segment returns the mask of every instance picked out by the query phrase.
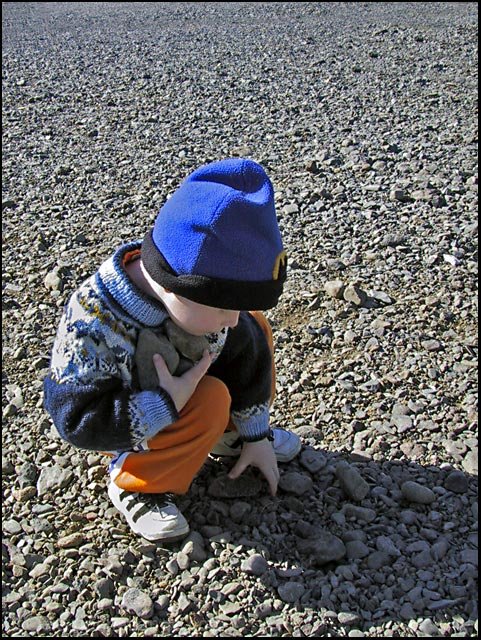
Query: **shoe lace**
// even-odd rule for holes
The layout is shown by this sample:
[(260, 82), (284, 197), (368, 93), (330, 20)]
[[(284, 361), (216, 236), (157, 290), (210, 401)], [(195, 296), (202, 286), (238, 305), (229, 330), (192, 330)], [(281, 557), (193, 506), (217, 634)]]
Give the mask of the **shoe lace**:
[(144, 515), (153, 511), (154, 510), (159, 510), (163, 507), (171, 505), (174, 500), (174, 494), (170, 493), (154, 494), (148, 494), (134, 493), (126, 491), (120, 491), (119, 496), (120, 500), (125, 503), (125, 507), (128, 511), (132, 511), (139, 503), (141, 506), (132, 516), (132, 520), (135, 522)]

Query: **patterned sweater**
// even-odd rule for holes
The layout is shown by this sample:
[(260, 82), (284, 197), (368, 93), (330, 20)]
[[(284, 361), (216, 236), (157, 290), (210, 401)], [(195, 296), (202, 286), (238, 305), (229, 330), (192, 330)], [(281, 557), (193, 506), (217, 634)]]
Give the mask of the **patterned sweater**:
[[(141, 243), (137, 242), (123, 246), (109, 259), (71, 296), (61, 319), (52, 351), (50, 371), (44, 382), (44, 404), (62, 438), (83, 449), (116, 453), (146, 448), (147, 440), (178, 419), (178, 413), (168, 393), (160, 387), (156, 390), (146, 391), (136, 387), (135, 352), (139, 332), (144, 328), (159, 329), (169, 316), (162, 303), (142, 292), (128, 276), (124, 266), (129, 255), (140, 249)], [(271, 355), (262, 329), (249, 313), (241, 312), (238, 326), (207, 336), (214, 356), (208, 374), (220, 378), (227, 386), (231, 395), (231, 417), (243, 441), (258, 441), (269, 434), (269, 401), (271, 385)]]

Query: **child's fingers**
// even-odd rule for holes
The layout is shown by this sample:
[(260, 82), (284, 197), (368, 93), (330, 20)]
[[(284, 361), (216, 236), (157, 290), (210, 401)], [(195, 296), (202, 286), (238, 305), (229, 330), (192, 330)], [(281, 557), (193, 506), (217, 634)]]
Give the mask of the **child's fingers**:
[(267, 473), (264, 473), (269, 485), (272, 497), (273, 496), (275, 496), (277, 492), (278, 482), (278, 477), (275, 471), (276, 470), (271, 470)]
[(279, 478), (277, 469), (271, 468), (266, 468), (268, 469), (260, 468), (263, 474), (269, 485), (270, 491), (272, 496), (276, 496)]
[(212, 355), (206, 349), (203, 354), (202, 358), (195, 366), (190, 369), (184, 374), (184, 378), (189, 380), (196, 385), (202, 378), (206, 373), (210, 366), (212, 361)]
[(248, 465), (244, 463), (239, 459), (227, 476), (231, 479), (235, 479), (237, 478), (244, 472)]
[[(266, 469), (259, 467), (267, 481), (270, 489), (271, 495), (275, 496), (277, 492), (279, 477), (277, 469)], [(244, 463), (239, 459), (238, 461), (228, 474), (228, 477), (233, 480), (239, 477), (245, 470), (249, 465), (248, 463)]]
[(153, 354), (153, 363), (155, 367), (159, 380), (160, 386), (162, 386), (166, 382), (172, 377), (165, 362), (163, 358), (160, 354)]

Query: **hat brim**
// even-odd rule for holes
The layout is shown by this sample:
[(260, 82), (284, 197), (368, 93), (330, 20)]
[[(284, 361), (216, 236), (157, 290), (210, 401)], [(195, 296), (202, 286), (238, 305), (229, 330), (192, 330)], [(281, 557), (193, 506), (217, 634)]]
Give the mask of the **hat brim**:
[(257, 310), (265, 310), (275, 307), (283, 290), (283, 286), (286, 278), (286, 262), (283, 263), (283, 267), (277, 279), (265, 281), (243, 281), (215, 278), (201, 275), (185, 274), (177, 274), (170, 266), (165, 258), (155, 245), (152, 236), (152, 229), (145, 236), (142, 244), (141, 253), (142, 261), (147, 271), (152, 279), (166, 289), (176, 294), (198, 303), (217, 308), (242, 311)]

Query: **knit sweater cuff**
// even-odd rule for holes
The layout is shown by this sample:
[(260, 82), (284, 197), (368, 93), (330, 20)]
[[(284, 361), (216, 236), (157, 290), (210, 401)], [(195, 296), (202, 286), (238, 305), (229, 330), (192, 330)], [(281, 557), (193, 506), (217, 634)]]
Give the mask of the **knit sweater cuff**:
[(131, 405), (131, 414), (132, 424), (131, 429), (133, 442), (138, 443), (150, 439), (160, 431), (177, 420), (179, 416), (174, 404), (168, 395), (160, 389), (157, 391), (142, 391), (135, 395), (135, 400)]
[(259, 441), (267, 437), (270, 433), (269, 422), (269, 405), (267, 404), (256, 406), (248, 410), (232, 412), (231, 416), (232, 420), (236, 427), (240, 438), (246, 442), (254, 442)]

